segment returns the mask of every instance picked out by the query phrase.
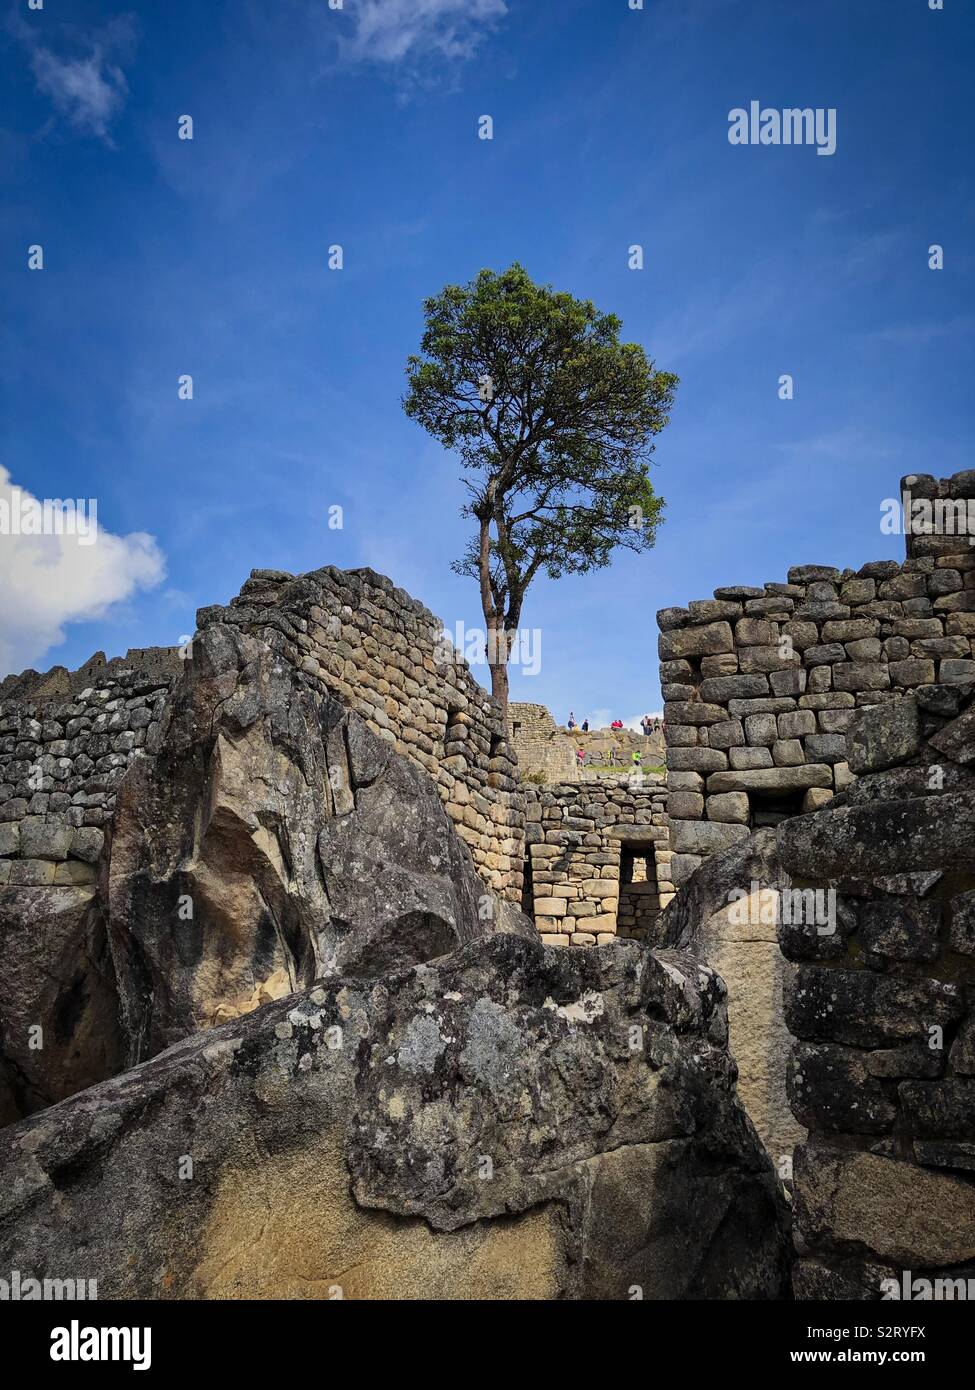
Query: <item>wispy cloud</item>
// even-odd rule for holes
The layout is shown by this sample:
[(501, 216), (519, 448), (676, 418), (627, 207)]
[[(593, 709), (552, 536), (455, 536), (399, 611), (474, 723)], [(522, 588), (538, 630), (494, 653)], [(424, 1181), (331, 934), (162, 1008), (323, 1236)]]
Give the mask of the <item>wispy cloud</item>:
[(950, 319), (939, 321), (923, 321), (892, 324), (860, 335), (860, 341), (898, 347), (925, 347), (941, 339), (955, 337), (966, 337), (970, 335), (975, 321), (971, 315), (957, 315)]
[(129, 91), (127, 80), (120, 64), (128, 60), (134, 50), (135, 31), (132, 19), (122, 15), (80, 43), (75, 42), (76, 52), (60, 51), (36, 42), (22, 26), (20, 33), (30, 47), (31, 68), (39, 91), (50, 98), (56, 112), (81, 133), (94, 136), (112, 146), (110, 127), (124, 105)]
[(345, 55), (354, 59), (396, 64), (431, 56), (450, 61), (460, 61), (470, 58), (491, 28), (509, 12), (506, 0), (351, 0), (349, 10), (355, 26), (353, 38), (345, 44)]
[(0, 577), (0, 675), (24, 668), (64, 639), (63, 624), (105, 617), (113, 606), (131, 597), (137, 589), (153, 588), (164, 576), (165, 564), (154, 538), (142, 532), (117, 537), (98, 526), (95, 543), (83, 544), (72, 534), (18, 534), (14, 515), (23, 515), (33, 500), (26, 490), (14, 488), (8, 470), (0, 466)]

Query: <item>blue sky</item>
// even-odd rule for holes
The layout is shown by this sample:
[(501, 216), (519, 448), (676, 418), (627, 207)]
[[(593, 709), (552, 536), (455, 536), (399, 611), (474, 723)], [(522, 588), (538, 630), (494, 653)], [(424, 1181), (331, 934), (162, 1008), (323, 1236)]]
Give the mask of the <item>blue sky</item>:
[[(535, 584), (523, 620), (541, 632), (541, 670), (533, 678), (513, 671), (512, 697), (546, 702), (556, 714), (631, 716), (659, 707), (654, 611), (729, 584), (781, 579), (793, 562), (855, 564), (901, 555), (900, 539), (879, 533), (880, 504), (907, 471), (946, 474), (971, 465), (973, 349), (972, 4), (954, 0), (932, 13), (926, 0), (690, 0), (518, 0), (306, 0), (46, 1), (40, 12), (17, 0), (5, 12), (2, 259), (6, 313), (0, 333), (0, 469), (34, 497), (96, 497), (102, 539), (84, 555), (63, 540), (0, 537), (0, 667), (76, 665), (96, 649), (173, 643), (192, 631), (196, 607), (230, 599), (252, 567), (373, 566), (456, 625), (481, 626), (476, 587), (448, 569), (465, 536), (458, 464), (401, 413), (405, 358), (418, 347), (424, 295), (519, 259), (535, 278), (593, 300), (681, 382), (671, 424), (658, 439), (653, 477), (668, 506), (656, 549), (592, 576)], [(768, 107), (836, 107), (837, 149), (730, 145), (727, 113), (754, 100)], [(44, 246), (44, 271), (27, 270), (27, 246)], [(480, 115), (494, 117), (494, 141), (476, 138)], [(930, 244), (944, 245), (945, 269), (928, 269)], [(343, 246), (344, 270), (328, 270), (328, 246)], [(781, 374), (794, 375), (795, 399), (778, 399)], [(645, 269), (627, 268), (631, 244), (644, 246)], [(178, 378), (193, 374), (194, 400), (178, 399)], [(182, 114), (193, 116), (194, 140), (176, 138)], [(343, 529), (328, 528), (329, 506), (343, 507)]]

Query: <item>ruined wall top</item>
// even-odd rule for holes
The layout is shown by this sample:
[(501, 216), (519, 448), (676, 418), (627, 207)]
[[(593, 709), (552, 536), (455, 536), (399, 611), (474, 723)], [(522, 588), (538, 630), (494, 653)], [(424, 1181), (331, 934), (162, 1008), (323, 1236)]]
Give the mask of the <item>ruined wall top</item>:
[(975, 471), (938, 481), (927, 475), (909, 475), (903, 480), (901, 525), (912, 553), (905, 561), (874, 561), (853, 570), (821, 565), (794, 565), (783, 582), (718, 587), (712, 597), (658, 612), (661, 687), (665, 703), (670, 828), (675, 883), (682, 884), (707, 856), (747, 837), (749, 831), (822, 806), (851, 781), (844, 736), (856, 709), (886, 703), (927, 685), (965, 683), (975, 678), (975, 552), (965, 532), (968, 517), (932, 504), (975, 495)]
[(166, 647), (129, 648), (124, 657), (107, 658), (103, 650), (96, 652), (81, 666), (73, 671), (59, 664), (44, 672), (28, 669), (20, 673), (11, 673), (0, 681), (0, 701), (32, 702), (38, 704), (74, 695), (94, 685), (102, 685), (114, 681), (121, 671), (134, 670), (163, 684), (169, 682), (178, 674), (180, 667), (179, 647)]
[(910, 474), (901, 479), (901, 501), (907, 557), (954, 554), (975, 542), (975, 470), (965, 470), (940, 480), (929, 474)]
[(547, 782), (569, 781), (575, 776), (576, 762), (575, 750), (569, 738), (556, 724), (549, 710), (542, 704), (526, 702), (510, 703), (508, 713), (509, 735), (522, 775), (541, 777)]

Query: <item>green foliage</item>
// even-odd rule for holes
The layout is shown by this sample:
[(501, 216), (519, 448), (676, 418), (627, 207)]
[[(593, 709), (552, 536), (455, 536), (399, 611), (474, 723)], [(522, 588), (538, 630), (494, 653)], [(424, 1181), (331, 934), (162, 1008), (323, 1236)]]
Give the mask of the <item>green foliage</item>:
[(651, 548), (664, 504), (651, 485), (648, 466), (654, 437), (665, 426), (677, 383), (675, 375), (657, 371), (638, 344), (620, 342), (620, 321), (590, 303), (536, 284), (517, 263), (499, 275), (484, 269), (467, 286), (450, 286), (424, 303), (425, 325), (420, 354), (407, 359), (408, 390), (403, 401), (405, 412), (462, 459), (469, 500), (462, 511), (479, 525), (455, 571), (478, 578), (486, 622), (507, 633), (517, 628), (527, 587), (540, 570), (552, 578), (606, 567), (617, 547), (637, 551)]

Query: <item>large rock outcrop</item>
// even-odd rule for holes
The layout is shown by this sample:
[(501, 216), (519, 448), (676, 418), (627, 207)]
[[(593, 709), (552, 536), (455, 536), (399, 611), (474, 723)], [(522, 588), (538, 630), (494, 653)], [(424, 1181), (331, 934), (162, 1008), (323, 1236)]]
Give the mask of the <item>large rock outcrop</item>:
[[(44, 827), (50, 841), (59, 836), (89, 860), (52, 864), (44, 886), (0, 885), (0, 942), (5, 966), (0, 986), (0, 1124), (8, 1123), (114, 1074), (177, 1041), (332, 975), (370, 976), (445, 954), (457, 945), (500, 930), (532, 935), (531, 923), (483, 884), (429, 777), (277, 650), (271, 624), (259, 635), (213, 621), (194, 641), (145, 744), (128, 754), (114, 754), (115, 806), (103, 847), (103, 829), (58, 822)], [(124, 720), (125, 712), (106, 710), (104, 720)]]
[(571, 953), (508, 934), (462, 946), (447, 958), (372, 979), (332, 979), (176, 1045), (149, 1061), (0, 1134), (0, 1265), (37, 1278), (50, 1273), (97, 1280), (100, 1297), (489, 1298), (776, 1298), (787, 1290), (785, 1219), (779, 1183), (735, 1095), (721, 980), (691, 957), (628, 942)]
[(235, 627), (215, 623), (200, 633), (166, 709), (156, 751), (135, 761), (119, 789), (108, 862), (107, 915), (132, 1063), (185, 1037), (327, 977), (342, 974), (366, 977), (443, 955), (457, 945), (502, 929), (530, 933), (530, 923), (500, 902), (481, 882), (429, 779), (260, 638)]

